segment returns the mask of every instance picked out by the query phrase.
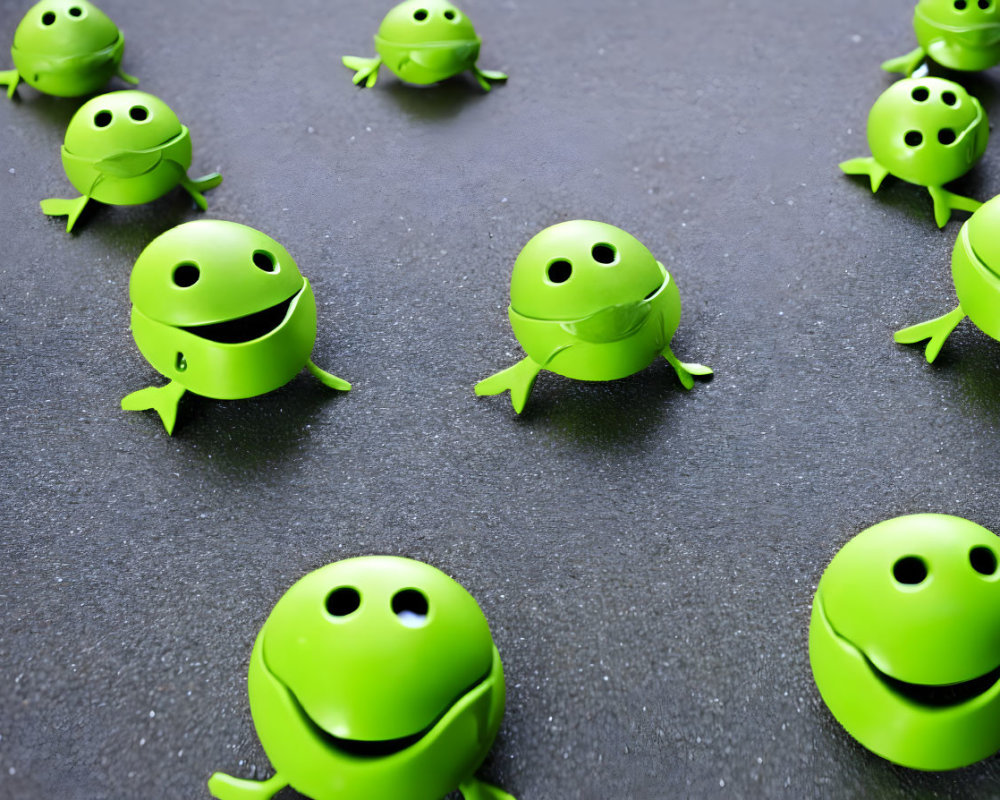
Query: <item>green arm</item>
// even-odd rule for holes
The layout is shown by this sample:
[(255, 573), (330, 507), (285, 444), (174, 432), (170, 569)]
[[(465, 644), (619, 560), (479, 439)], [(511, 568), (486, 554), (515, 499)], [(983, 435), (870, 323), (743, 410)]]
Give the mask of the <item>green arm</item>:
[(529, 357), (526, 357), (518, 363), (477, 383), (474, 389), (476, 396), (495, 395), (510, 390), (512, 405), (516, 413), (520, 413), (524, 407), (529, 394), (542, 367)]
[(513, 796), (493, 786), (475, 778), (471, 778), (460, 785), (459, 790), (465, 800), (516, 800)]
[(974, 212), (983, 204), (979, 201), (950, 192), (940, 187), (927, 187), (933, 202), (935, 220), (939, 228), (943, 228), (949, 220), (952, 210), (960, 210)]
[(473, 64), (472, 71), (482, 89), (488, 93), (491, 89), (491, 82), (506, 81), (508, 77), (505, 73), (494, 71), (483, 70)]
[(926, 54), (923, 48), (918, 46), (916, 49), (902, 56), (882, 62), (881, 68), (885, 71), (892, 73), (902, 73), (906, 78), (910, 77), (924, 59)]
[(866, 175), (870, 177), (871, 188), (873, 193), (877, 192), (881, 184), (890, 172), (871, 157), (851, 159), (840, 163), (839, 166), (844, 173), (850, 175)]
[(925, 351), (925, 356), (928, 363), (933, 363), (940, 351), (945, 341), (966, 315), (960, 304), (956, 309), (940, 317), (902, 329), (894, 334), (894, 339), (897, 343), (906, 344), (913, 344), (929, 338)]
[(12, 99), (21, 80), (18, 71), (16, 69), (10, 70), (0, 71), (0, 85), (7, 85), (7, 97)]
[(116, 73), (120, 79), (129, 84), (134, 85), (138, 85), (139, 79), (136, 77), (124, 72), (119, 64)]
[(40, 201), (40, 207), (44, 214), (51, 216), (68, 216), (66, 231), (71, 231), (90, 198), (85, 195), (75, 199), (50, 198)]
[(356, 71), (353, 81), (354, 85), (360, 85), (363, 81), (366, 88), (370, 88), (374, 86), (378, 76), (378, 72), (382, 62), (380, 57), (372, 58), (368, 58), (349, 56), (344, 56), (341, 61), (345, 66)]
[(341, 391), (350, 391), (352, 387), (350, 383), (319, 368), (309, 359), (306, 365), (308, 370), (316, 379), (329, 388)]
[(134, 392), (122, 399), (121, 404), (122, 409), (131, 411), (156, 410), (159, 415), (168, 435), (172, 435), (176, 420), (179, 402), (186, 390), (178, 381), (172, 381), (163, 387), (151, 387)]
[(210, 174), (194, 179), (189, 178), (186, 174), (182, 174), (180, 181), (180, 185), (189, 193), (198, 207), (203, 211), (207, 210), (207, 201), (202, 193), (216, 187), (222, 183), (223, 179), (220, 173), (210, 173)]
[(288, 782), (276, 774), (266, 781), (261, 782), (239, 779), (217, 771), (210, 778), (208, 782), (208, 788), (211, 795), (219, 800), (268, 800), (279, 791), (287, 786)]
[(693, 387), (694, 383), (693, 376), (708, 376), (713, 374), (713, 370), (709, 367), (696, 363), (689, 363), (681, 362), (672, 352), (669, 346), (662, 353), (663, 356), (673, 368), (683, 387), (689, 390)]

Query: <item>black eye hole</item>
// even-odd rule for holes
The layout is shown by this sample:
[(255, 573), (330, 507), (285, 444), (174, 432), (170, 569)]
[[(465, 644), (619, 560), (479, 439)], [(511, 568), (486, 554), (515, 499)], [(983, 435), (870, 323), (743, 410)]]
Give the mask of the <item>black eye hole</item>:
[(73, 17), (77, 17), (77, 18), (82, 16), (82, 9), (74, 6), (68, 10), (69, 15)]
[(592, 249), (592, 256), (597, 263), (608, 265), (615, 263), (617, 256), (616, 250), (612, 245), (604, 243), (598, 243)]
[(983, 10), (989, 10), (991, 3), (987, 0), (978, 0), (978, 7)]
[(444, 16), (447, 20), (452, 21), (456, 19), (456, 14), (454, 10), (449, 9), (444, 11)]
[(949, 145), (955, 142), (956, 138), (956, 133), (951, 129), (945, 128), (938, 131), (938, 141), (943, 145)]
[(392, 610), (397, 616), (402, 624), (408, 627), (417, 627), (425, 623), (428, 612), (428, 601), (424, 594), (415, 589), (405, 589), (398, 592), (393, 596), (391, 604)]
[(956, 105), (957, 101), (957, 97), (954, 92), (949, 91), (945, 91), (941, 96), (942, 101), (948, 106), (952, 106)]
[(550, 282), (558, 284), (563, 283), (570, 278), (572, 271), (572, 265), (567, 260), (556, 260), (549, 265), (547, 269), (547, 275)]
[(927, 100), (929, 96), (929, 92), (927, 88), (922, 86), (914, 88), (911, 94), (912, 99), (917, 102), (923, 102)]
[(111, 124), (112, 120), (112, 116), (111, 112), (105, 110), (97, 113), (94, 117), (94, 123), (96, 127), (103, 128)]
[(954, 9), (961, 11), (966, 9), (967, 5), (966, 0), (955, 0), (954, 5)]
[(908, 585), (917, 585), (924, 581), (927, 576), (928, 572), (925, 562), (920, 558), (916, 556), (907, 556), (897, 560), (893, 567), (893, 575), (897, 582)]
[(918, 131), (913, 130), (906, 133), (904, 137), (904, 141), (907, 146), (916, 147), (922, 144), (923, 139), (923, 135)]
[(145, 107), (136, 105), (130, 108), (129, 114), (130, 118), (139, 122), (147, 120), (149, 116), (149, 112)]
[(200, 274), (199, 268), (194, 263), (182, 263), (175, 267), (172, 277), (174, 284), (179, 287), (184, 288), (192, 286), (199, 280)]
[(414, 12), (413, 16), (416, 21), (421, 22), (425, 21), (428, 17), (428, 13), (426, 9), (419, 9)]
[(258, 250), (253, 253), (252, 259), (254, 264), (260, 269), (265, 272), (272, 273), (277, 270), (277, 265), (273, 255), (265, 251)]
[(48, 11), (43, 14), (41, 20), (43, 25), (50, 26), (56, 21), (56, 16), (54, 12)]
[(340, 587), (331, 592), (327, 597), (325, 603), (327, 612), (332, 616), (341, 617), (348, 616), (359, 608), (361, 600), (359, 592), (352, 587)]
[(996, 555), (990, 548), (983, 546), (978, 546), (971, 549), (969, 556), (970, 563), (974, 570), (983, 575), (992, 575), (996, 572), (998, 563)]

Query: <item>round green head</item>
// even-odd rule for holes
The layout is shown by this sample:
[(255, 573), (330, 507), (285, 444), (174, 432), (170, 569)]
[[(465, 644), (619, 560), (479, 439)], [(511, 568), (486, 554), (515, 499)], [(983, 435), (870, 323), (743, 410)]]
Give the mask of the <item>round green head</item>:
[(989, 124), (981, 104), (957, 83), (939, 78), (924, 77), (900, 80), (891, 86), (877, 99), (870, 112), (868, 123), (868, 140), (874, 160), (901, 179), (923, 186), (940, 186), (961, 176), (971, 168), (984, 152), (989, 134)]
[(415, 84), (428, 84), (440, 81), (471, 68), (478, 58), (480, 41), (470, 20), (462, 11), (446, 0), (407, 0), (392, 9), (385, 17), (375, 37), (376, 50), (390, 69), (403, 80)]
[(95, 91), (105, 84), (117, 70), (123, 53), (124, 40), (114, 22), (98, 8), (85, 0), (42, 0), (29, 10), (16, 30), (11, 52), (18, 73), (28, 83), (40, 91), (55, 96), (77, 96)]
[(195, 393), (219, 399), (232, 399), (259, 395), (285, 384), (306, 364), (314, 344), (316, 329), (315, 301), (308, 283), (285, 248), (266, 234), (238, 223), (215, 220), (200, 220), (179, 225), (153, 240), (138, 257), (130, 279), (130, 297), (133, 304), (131, 326), (138, 348), (156, 370)]
[(963, 310), (978, 327), (993, 338), (1000, 339), (1000, 197), (995, 197), (981, 206), (963, 225), (952, 253), (952, 274), (958, 296)]
[(847, 543), (830, 563), (817, 586), (810, 629), (810, 658), (818, 689), (835, 717), (860, 743), (886, 759), (915, 769), (946, 770), (973, 763), (1000, 749), (1000, 577), (998, 570), (999, 539), (989, 531), (967, 520), (945, 515), (922, 514), (892, 519), (869, 528)]
[(932, 59), (950, 69), (970, 71), (979, 71), (1000, 63), (1000, 4), (995, 0), (920, 0), (915, 8), (914, 27), (919, 43)]
[(427, 564), (396, 557), (381, 556), (352, 559), (328, 565), (302, 578), (279, 600), (261, 630), (252, 654), (249, 681), (251, 711), (261, 741), (276, 770), (298, 791), (317, 800), (364, 797), (440, 798), (471, 776), (490, 747), (501, 718), (504, 698), (502, 669), (484, 615), (473, 598), (457, 582)]

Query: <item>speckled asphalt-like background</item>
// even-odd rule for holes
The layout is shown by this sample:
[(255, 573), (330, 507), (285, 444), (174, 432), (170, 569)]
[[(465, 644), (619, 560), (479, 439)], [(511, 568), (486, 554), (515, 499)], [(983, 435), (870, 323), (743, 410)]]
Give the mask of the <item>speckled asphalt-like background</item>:
[[(41, 198), (72, 195), (57, 156), (64, 128), (80, 101), (46, 98), (25, 87), (16, 102), (0, 101), (0, 612), (0, 798), (199, 798), (214, 769), (249, 777), (271, 774), (249, 718), (245, 674), (254, 636), (280, 594), (302, 574), (340, 557), (389, 552), (430, 561), (467, 586), (487, 613), (508, 674), (508, 715), (482, 775), (524, 800), (696, 797), (979, 798), (1000, 796), (998, 758), (946, 775), (898, 769), (860, 748), (827, 713), (810, 679), (806, 635), (812, 591), (829, 558), (855, 533), (884, 518), (921, 510), (957, 513), (1000, 531), (1000, 346), (964, 322), (931, 368), (918, 349), (893, 345), (891, 331), (953, 308), (948, 258), (961, 221), (937, 231), (926, 192), (890, 179), (874, 199), (863, 183), (839, 175), (837, 161), (867, 152), (863, 128), (869, 106), (890, 81), (877, 64), (913, 47), (909, 0), (814, 2), (469, 0), (465, 5), (485, 40), (480, 65), (510, 72), (510, 83), (484, 96), (467, 76), (428, 90), (402, 86), (386, 71), (373, 91), (355, 89), (340, 55), (368, 55), (384, 4), (332, 0), (102, 3), (128, 38), (124, 67), (174, 108), (193, 133), (194, 173), (223, 172), (207, 215), (252, 224), (281, 240), (313, 283), (320, 308), (315, 360), (356, 386), (338, 397), (303, 375), (269, 396), (233, 403), (186, 397), (172, 439), (152, 414), (120, 411), (123, 394), (161, 381), (136, 350), (128, 330), (127, 275), (142, 246), (170, 226), (201, 217), (181, 191), (143, 207), (88, 210), (75, 236), (37, 209)], [(544, 226), (581, 216), (622, 225), (646, 243), (676, 277), (685, 305), (675, 352), (715, 367), (718, 376), (684, 393), (664, 362), (614, 384), (585, 384), (543, 374), (520, 419), (505, 398), (474, 398), (473, 383), (520, 357), (505, 316), (510, 268), (522, 244)], [(957, 188), (985, 199), (1000, 190), (1000, 143)], [(997, 119), (1000, 71), (964, 79)], [(27, 3), (1, 0), (0, 40), (9, 41)]]

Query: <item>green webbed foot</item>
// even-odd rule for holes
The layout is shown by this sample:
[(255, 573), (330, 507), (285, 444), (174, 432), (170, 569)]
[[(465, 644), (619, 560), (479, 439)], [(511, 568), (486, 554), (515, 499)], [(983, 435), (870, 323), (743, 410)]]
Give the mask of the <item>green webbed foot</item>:
[(681, 362), (672, 352), (668, 346), (662, 353), (663, 356), (673, 368), (679, 380), (684, 388), (690, 390), (694, 384), (694, 376), (708, 376), (714, 374), (711, 368), (698, 363), (689, 363)]
[(974, 212), (983, 204), (979, 201), (952, 193), (940, 187), (927, 187), (933, 202), (935, 220), (939, 228), (943, 228), (949, 220), (952, 210), (960, 210)]
[(121, 400), (121, 409), (131, 411), (156, 410), (159, 415), (168, 435), (172, 435), (176, 420), (179, 402), (187, 389), (176, 381), (172, 381), (163, 387), (150, 387), (131, 393)]
[(359, 85), (363, 83), (366, 88), (370, 88), (374, 86), (378, 76), (378, 72), (382, 62), (381, 57), (369, 58), (349, 56), (344, 56), (341, 61), (345, 66), (356, 71), (353, 81), (354, 85)]
[(119, 66), (116, 72), (117, 76), (122, 80), (127, 83), (131, 85), (138, 85), (139, 79), (136, 77), (124, 72), (120, 66)]
[(530, 357), (526, 357), (518, 363), (477, 383), (474, 389), (475, 394), (479, 396), (500, 394), (505, 391), (510, 391), (512, 405), (516, 413), (520, 413), (524, 407), (529, 394), (542, 367), (535, 362)]
[(268, 800), (279, 791), (287, 786), (288, 782), (276, 774), (266, 781), (260, 782), (235, 778), (224, 773), (216, 772), (210, 778), (208, 782), (208, 788), (211, 795), (219, 800)]
[(873, 193), (877, 192), (883, 181), (889, 174), (888, 170), (877, 162), (873, 157), (851, 159), (840, 163), (839, 166), (845, 174), (852, 175), (866, 175), (870, 177), (871, 188)]
[(930, 339), (925, 350), (925, 356), (928, 363), (933, 363), (940, 351), (945, 341), (966, 315), (960, 304), (956, 309), (940, 317), (902, 329), (894, 334), (894, 339), (897, 343), (906, 344), (918, 343), (926, 339)]
[(6, 85), (8, 98), (13, 99), (21, 79), (18, 70), (10, 70), (0, 71), (0, 85)]
[(495, 82), (506, 81), (508, 77), (505, 73), (494, 71), (483, 70), (473, 64), (472, 71), (482, 89), (487, 92), (491, 91), (492, 86), (491, 82)]
[(321, 369), (310, 360), (308, 360), (306, 365), (309, 372), (324, 385), (332, 389), (340, 391), (350, 391), (352, 387), (350, 383)]
[(905, 77), (909, 78), (924, 59), (926, 54), (923, 48), (919, 46), (912, 51), (902, 56), (892, 59), (886, 61), (881, 64), (881, 68), (885, 71), (892, 73), (902, 73)]
[(203, 211), (207, 210), (207, 201), (202, 193), (216, 187), (222, 183), (223, 179), (220, 173), (212, 173), (195, 179), (188, 178), (186, 174), (181, 177), (180, 181), (180, 185), (191, 195), (199, 209)]
[(493, 786), (475, 778), (471, 778), (460, 785), (459, 790), (465, 800), (516, 800), (513, 796)]
[(85, 195), (75, 199), (52, 198), (40, 201), (40, 207), (44, 214), (51, 216), (68, 216), (66, 230), (70, 232), (89, 201), (89, 197)]

